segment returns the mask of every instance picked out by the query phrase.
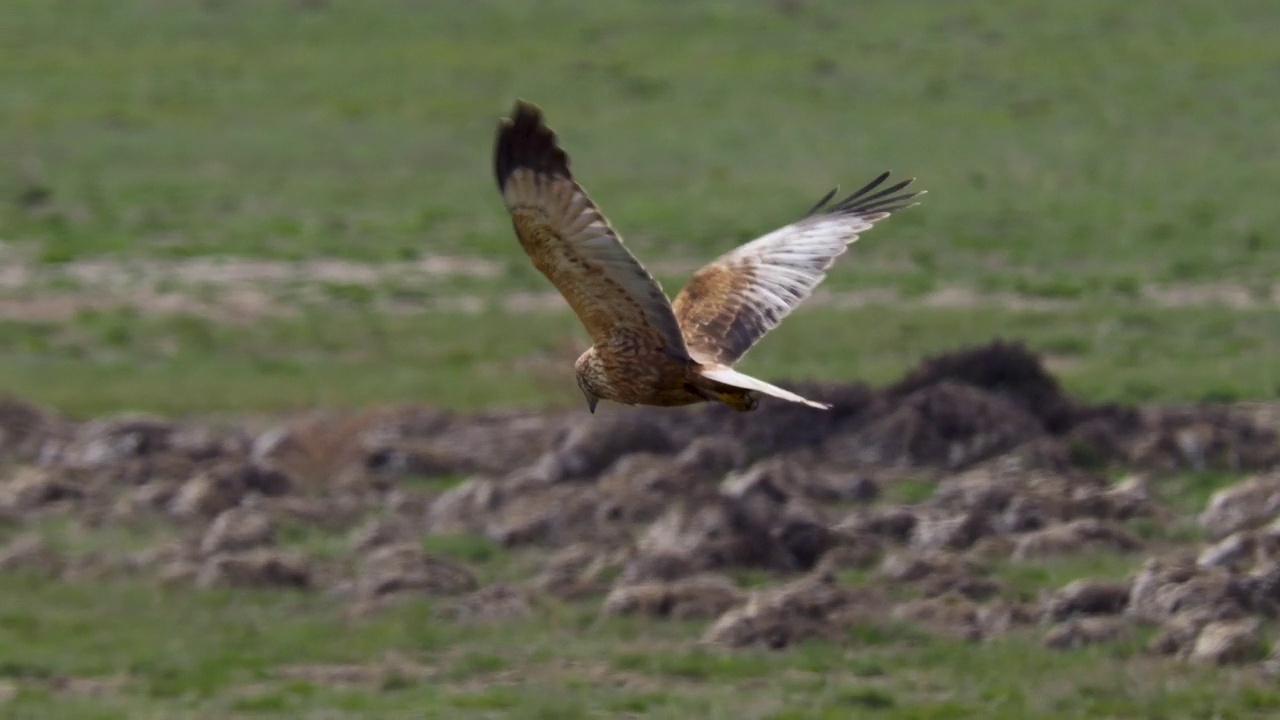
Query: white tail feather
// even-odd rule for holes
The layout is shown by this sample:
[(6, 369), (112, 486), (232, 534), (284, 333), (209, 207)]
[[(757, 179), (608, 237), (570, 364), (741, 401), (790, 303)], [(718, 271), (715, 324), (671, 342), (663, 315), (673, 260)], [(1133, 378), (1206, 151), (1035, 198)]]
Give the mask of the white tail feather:
[(831, 405), (812, 401), (796, 394), (758, 379), (739, 372), (729, 367), (713, 365), (704, 367), (698, 372), (703, 376), (709, 379), (729, 385), (745, 389), (754, 390), (775, 397), (793, 402), (804, 404), (819, 409), (829, 410)]

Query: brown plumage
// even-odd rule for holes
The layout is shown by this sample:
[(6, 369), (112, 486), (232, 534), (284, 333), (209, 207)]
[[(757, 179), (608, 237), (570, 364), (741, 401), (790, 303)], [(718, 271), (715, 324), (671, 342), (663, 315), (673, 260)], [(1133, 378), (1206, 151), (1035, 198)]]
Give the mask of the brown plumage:
[(495, 177), (520, 243), (536, 268), (558, 289), (585, 326), (594, 344), (575, 362), (577, 381), (593, 413), (599, 398), (632, 405), (675, 406), (717, 400), (743, 412), (756, 408), (761, 393), (824, 409), (829, 407), (733, 370), (733, 366), (761, 338), (812, 294), (833, 262), (859, 235), (921, 193), (901, 193), (912, 178), (878, 190), (890, 173), (886, 172), (843, 200), (829, 205), (837, 190), (832, 190), (800, 219), (729, 252), (699, 270), (671, 304), (659, 284), (632, 255), (569, 170), (569, 161), (536, 105), (518, 100), (511, 116), (500, 121), (495, 148)]

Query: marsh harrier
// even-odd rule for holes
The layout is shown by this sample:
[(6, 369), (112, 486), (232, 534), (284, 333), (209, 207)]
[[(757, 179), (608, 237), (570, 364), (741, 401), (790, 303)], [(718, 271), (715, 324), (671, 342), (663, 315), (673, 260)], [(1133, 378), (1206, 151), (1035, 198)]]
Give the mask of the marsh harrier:
[(696, 272), (672, 304), (658, 283), (634, 257), (570, 171), (568, 157), (536, 105), (518, 100), (511, 116), (499, 122), (494, 158), (497, 183), (522, 247), (534, 264), (557, 288), (584, 325), (594, 344), (575, 361), (576, 380), (593, 413), (600, 398), (628, 405), (677, 406), (719, 400), (741, 412), (756, 409), (760, 393), (822, 409), (830, 407), (736, 371), (733, 367), (756, 343), (813, 293), (838, 255), (874, 223), (907, 206), (918, 193), (900, 193), (913, 178), (879, 189), (890, 173), (885, 172), (848, 197), (829, 205), (838, 189), (833, 189), (800, 219), (725, 254)]

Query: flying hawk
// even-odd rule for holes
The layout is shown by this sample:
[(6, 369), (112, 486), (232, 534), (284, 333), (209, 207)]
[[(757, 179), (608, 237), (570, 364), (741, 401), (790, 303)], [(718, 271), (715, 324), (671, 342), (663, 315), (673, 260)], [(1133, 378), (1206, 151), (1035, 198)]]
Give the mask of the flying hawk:
[(843, 200), (828, 205), (838, 189), (833, 189), (800, 219), (725, 254), (696, 272), (672, 304), (658, 283), (634, 257), (570, 172), (568, 157), (536, 105), (518, 99), (510, 118), (502, 119), (497, 131), (494, 162), (497, 182), (519, 241), (534, 265), (559, 290), (586, 328), (594, 344), (575, 361), (576, 380), (593, 413), (600, 398), (628, 405), (677, 406), (719, 400), (739, 411), (755, 410), (761, 393), (822, 409), (829, 407), (732, 369), (748, 350), (813, 293), (838, 255), (874, 223), (907, 206), (918, 193), (900, 193), (914, 178), (877, 190), (890, 174), (885, 172)]

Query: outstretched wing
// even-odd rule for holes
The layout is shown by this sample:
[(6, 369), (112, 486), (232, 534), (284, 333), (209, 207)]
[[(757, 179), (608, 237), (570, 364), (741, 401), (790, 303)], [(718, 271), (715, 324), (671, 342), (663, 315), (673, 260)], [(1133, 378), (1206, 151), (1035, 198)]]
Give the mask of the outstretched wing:
[(922, 193), (899, 193), (915, 179), (911, 178), (873, 193), (890, 175), (887, 171), (851, 195), (833, 205), (827, 204), (839, 189), (833, 189), (801, 219), (735, 249), (700, 269), (675, 299), (674, 310), (692, 357), (698, 361), (731, 365), (741, 359), (750, 348), (812, 294), (837, 256), (876, 222), (909, 205), (908, 200)]
[(669, 300), (659, 284), (627, 250), (608, 222), (570, 173), (567, 154), (558, 146), (555, 133), (545, 125), (540, 108), (522, 100), (517, 102), (511, 118), (502, 119), (496, 136), (495, 159), (496, 179), (520, 243), (535, 267), (551, 281), (579, 317), (595, 344), (602, 345), (615, 338), (626, 342), (645, 342), (678, 357), (688, 357), (684, 341)]

